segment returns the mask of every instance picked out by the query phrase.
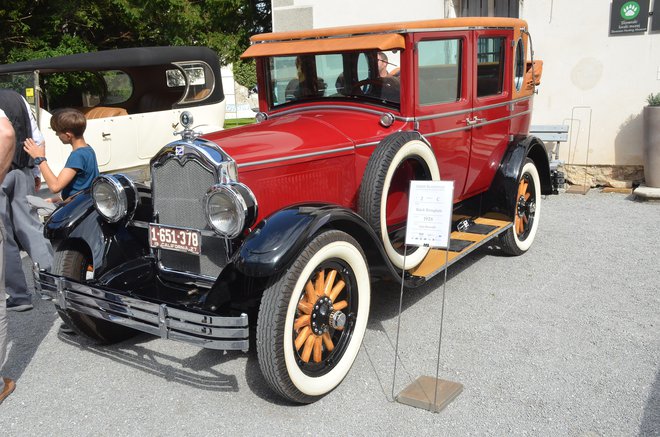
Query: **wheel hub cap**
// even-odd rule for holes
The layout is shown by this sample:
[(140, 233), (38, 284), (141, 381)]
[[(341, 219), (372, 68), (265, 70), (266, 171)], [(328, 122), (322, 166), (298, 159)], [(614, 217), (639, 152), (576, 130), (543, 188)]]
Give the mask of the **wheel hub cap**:
[(315, 335), (321, 335), (329, 330), (330, 327), (334, 328), (338, 326), (344, 326), (346, 317), (341, 311), (334, 311), (333, 303), (330, 298), (326, 296), (318, 299), (311, 314), (312, 318), (312, 329)]

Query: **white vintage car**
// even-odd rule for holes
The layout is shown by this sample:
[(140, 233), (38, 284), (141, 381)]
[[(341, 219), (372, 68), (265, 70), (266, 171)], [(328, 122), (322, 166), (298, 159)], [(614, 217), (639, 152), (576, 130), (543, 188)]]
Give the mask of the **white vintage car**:
[(143, 168), (161, 147), (173, 139), (173, 132), (181, 129), (179, 125), (180, 113), (185, 110), (192, 113), (199, 131), (205, 133), (222, 129), (225, 116), (225, 101), (222, 85), (219, 59), (214, 51), (205, 47), (141, 47), (85, 53), (0, 65), (0, 88), (12, 88), (24, 96), (33, 107), (41, 130), (46, 138), (48, 160), (53, 169), (61, 169), (71, 151), (70, 146), (62, 144), (50, 127), (51, 114), (58, 108), (73, 107), (80, 109), (87, 117), (86, 140), (95, 150), (101, 172), (112, 172)]

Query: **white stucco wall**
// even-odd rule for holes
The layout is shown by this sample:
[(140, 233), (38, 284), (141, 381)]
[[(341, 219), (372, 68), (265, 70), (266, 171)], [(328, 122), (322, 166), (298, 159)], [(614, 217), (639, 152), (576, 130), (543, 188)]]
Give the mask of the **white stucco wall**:
[(570, 163), (581, 164), (585, 163), (589, 130), (589, 116), (591, 112), (591, 134), (589, 142), (589, 164), (616, 165), (641, 165), (643, 133), (641, 111), (650, 92), (660, 92), (660, 33), (609, 37), (610, 3), (599, 0), (585, 0), (578, 2), (567, 2), (540, 0), (525, 0), (521, 16), (528, 21), (532, 33), (536, 55), (544, 61), (543, 79), (535, 105), (533, 119), (537, 124), (570, 123), (573, 116), (572, 150), (569, 156), (568, 146), (564, 146), (562, 157)]
[[(660, 92), (660, 32), (626, 36), (609, 37), (610, 1), (596, 0), (567, 1), (543, 0), (524, 0), (521, 4), (521, 17), (527, 20), (532, 34), (536, 57), (544, 60), (543, 81), (535, 101), (533, 124), (572, 124), (571, 143), (562, 145), (560, 157), (570, 164), (585, 164), (589, 148), (589, 165), (642, 165), (642, 124), (641, 113), (647, 94)], [(275, 31), (446, 17), (451, 10), (450, 3), (458, 5), (460, 1), (432, 0), (381, 0), (377, 1), (333, 0), (273, 0), (273, 23)], [(655, 0), (658, 6), (660, 14), (660, 0)]]

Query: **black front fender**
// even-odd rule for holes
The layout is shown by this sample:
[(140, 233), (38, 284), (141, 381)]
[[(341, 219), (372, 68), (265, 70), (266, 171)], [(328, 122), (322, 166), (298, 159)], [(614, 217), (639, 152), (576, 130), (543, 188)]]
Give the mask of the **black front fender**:
[(92, 258), (93, 265), (98, 274), (107, 268), (117, 264), (128, 258), (134, 257), (143, 252), (137, 243), (130, 243), (133, 239), (122, 222), (115, 224), (108, 223), (99, 215), (94, 206), (90, 191), (86, 191), (75, 196), (53, 213), (45, 224), (44, 231), (45, 237), (57, 244), (69, 241), (78, 241), (85, 244), (89, 248)]
[(279, 273), (288, 267), (302, 250), (316, 235), (321, 229), (336, 229), (345, 231), (354, 237), (360, 244), (370, 263), (383, 263), (386, 258), (376, 234), (364, 220), (352, 210), (335, 205), (312, 204), (292, 206), (276, 212), (263, 220), (245, 240), (233, 261), (236, 270), (249, 277), (266, 277)]

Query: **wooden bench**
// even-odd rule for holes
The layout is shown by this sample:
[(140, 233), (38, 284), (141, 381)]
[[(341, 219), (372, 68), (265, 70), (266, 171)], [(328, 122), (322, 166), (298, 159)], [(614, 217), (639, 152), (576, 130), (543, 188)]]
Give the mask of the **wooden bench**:
[[(568, 137), (569, 125), (532, 125), (530, 128), (530, 134), (542, 140), (546, 145), (551, 170), (556, 170), (559, 165), (564, 163), (559, 160), (559, 151), (560, 143), (568, 141)], [(549, 143), (554, 143), (552, 147), (548, 147)]]

